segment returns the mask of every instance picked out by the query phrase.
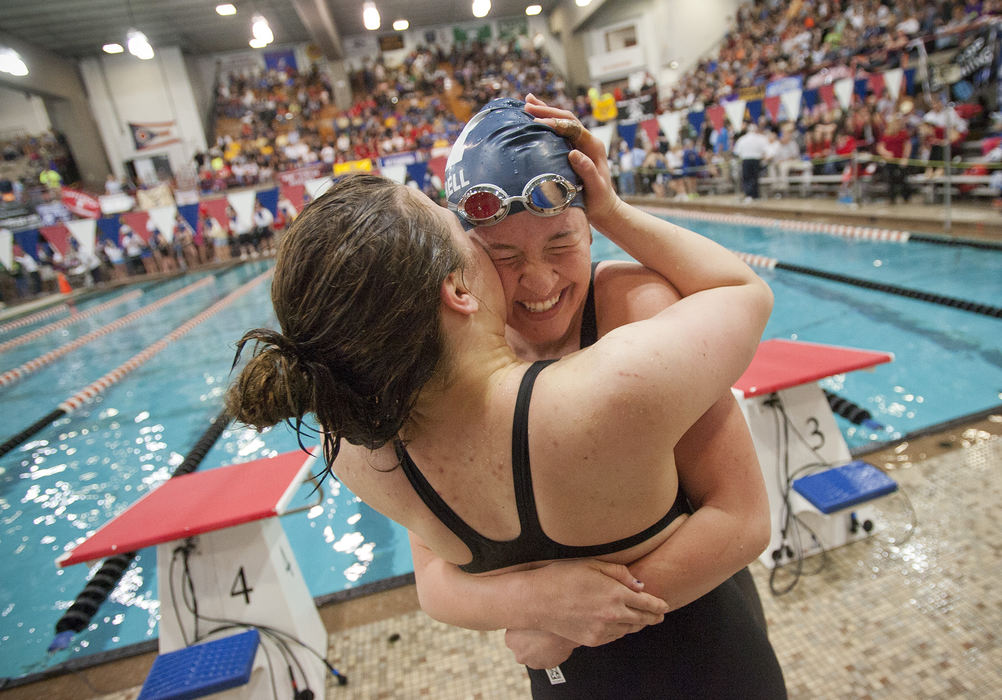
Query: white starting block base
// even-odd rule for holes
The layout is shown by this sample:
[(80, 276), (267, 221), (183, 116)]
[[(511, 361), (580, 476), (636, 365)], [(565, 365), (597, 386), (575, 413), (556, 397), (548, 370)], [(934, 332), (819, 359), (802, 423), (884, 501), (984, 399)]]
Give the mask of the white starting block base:
[[(200, 616), (272, 628), (301, 641), (321, 655), (327, 654), (327, 634), (278, 518), (271, 518), (198, 535), (193, 539), (194, 549), (188, 554), (188, 565)], [(186, 587), (182, 556), (178, 554), (171, 568), (175, 550), (186, 543), (182, 540), (160, 544), (156, 550), (160, 601), (159, 650), (161, 654), (185, 647), (182, 629), (189, 640), (194, 639), (194, 617), (185, 604)], [(235, 700), (273, 697), (270, 673), (274, 672), (278, 698), (293, 698), (287, 667), (288, 663), (274, 638), (263, 628), (249, 683), (211, 696)], [(318, 700), (323, 700), (327, 669), (321, 660), (288, 637), (280, 635), (297, 661), (291, 663), (300, 689), (311, 688)], [(199, 633), (203, 635), (222, 624), (202, 619), (199, 623)], [(241, 632), (244, 628), (232, 628), (219, 633), (225, 635)], [(300, 676), (300, 664), (306, 675), (306, 683)], [(264, 654), (270, 655), (271, 672)]]
[[(849, 449), (838, 427), (822, 389), (813, 382), (780, 390), (774, 394), (744, 398), (740, 391), (735, 391), (750, 429), (764, 477), (771, 512), (771, 535), (769, 545), (758, 559), (769, 568), (811, 555), (867, 537), (869, 533), (861, 527), (853, 527), (852, 513), (856, 514), (856, 522), (873, 521), (871, 510), (864, 504), (826, 515), (791, 488), (790, 479), (810, 474), (807, 470), (795, 475), (796, 470), (811, 464), (841, 465), (853, 461)], [(786, 515), (784, 494), (788, 494), (791, 511), (806, 527), (799, 527), (799, 541), (795, 531), (796, 523), (791, 523), (784, 542), (783, 531)], [(784, 438), (784, 419), (789, 421)], [(815, 540), (807, 527), (816, 534)], [(787, 463), (790, 474), (785, 473)]]

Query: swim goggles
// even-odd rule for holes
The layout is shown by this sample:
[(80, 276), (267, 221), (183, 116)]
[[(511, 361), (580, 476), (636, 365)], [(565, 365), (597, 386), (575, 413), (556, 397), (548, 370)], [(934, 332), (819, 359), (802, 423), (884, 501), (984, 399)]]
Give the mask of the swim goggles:
[(555, 216), (563, 212), (583, 189), (560, 174), (548, 173), (533, 178), (524, 186), (521, 196), (510, 196), (500, 187), (490, 184), (475, 185), (469, 188), (456, 204), (449, 203), (449, 208), (457, 212), (461, 217), (474, 226), (494, 225), (508, 216), (512, 203), (520, 203), (529, 211), (538, 216)]

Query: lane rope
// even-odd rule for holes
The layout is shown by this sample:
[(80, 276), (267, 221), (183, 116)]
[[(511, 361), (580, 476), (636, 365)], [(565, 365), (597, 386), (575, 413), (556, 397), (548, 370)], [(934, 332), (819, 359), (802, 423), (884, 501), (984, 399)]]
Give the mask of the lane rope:
[(274, 271), (273, 267), (235, 290), (125, 362), (121, 365), (59, 404), (57, 408), (22, 431), (10, 438), (0, 446), (0, 457), (4, 456), (24, 441), (64, 415), (73, 412), (117, 382), (153, 357), (171, 343), (182, 337), (194, 328), (252, 290), (256, 286), (270, 277)]
[(771, 257), (736, 251), (732, 251), (743, 261), (750, 266), (772, 270), (778, 269), (817, 277), (864, 288), (893, 294), (996, 318), (1002, 318), (1002, 307), (995, 306), (957, 298), (874, 281), (783, 262)]
[(141, 290), (134, 290), (110, 300), (105, 303), (82, 312), (74, 313), (70, 316), (59, 320), (23, 335), (0, 344), (0, 353), (22, 345), (44, 335), (95, 315), (120, 304), (143, 295)]
[(67, 311), (71, 311), (71, 307), (63, 302), (52, 307), (0, 325), (0, 333), (5, 333), (18, 328), (22, 327)]
[(0, 374), (0, 387), (8, 386), (65, 355), (99, 338), (114, 332), (140, 318), (144, 317), (177, 300), (206, 286), (214, 283), (214, 277), (205, 277), (131, 313), (23, 364)]

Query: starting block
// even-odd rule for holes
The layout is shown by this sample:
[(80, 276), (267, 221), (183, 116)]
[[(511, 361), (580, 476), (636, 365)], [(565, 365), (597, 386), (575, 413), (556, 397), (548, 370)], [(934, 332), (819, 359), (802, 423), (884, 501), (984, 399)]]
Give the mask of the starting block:
[[(171, 478), (149, 493), (57, 561), (62, 567), (156, 545), (160, 607), (158, 659), (182, 658), (190, 660), (219, 650), (210, 643), (187, 646), (195, 640), (196, 619), (190, 609), (193, 590), (200, 616), (285, 633), (289, 650), (305, 673), (298, 686), (313, 689), (316, 696), (323, 698), (327, 669), (322, 659), (290, 639), (296, 639), (324, 658), (327, 650), (327, 633), (278, 518), (308, 474), (315, 457), (296, 451), (272, 457)], [(248, 681), (237, 687), (219, 688), (218, 698), (272, 698), (272, 683), (263, 650), (256, 654)], [(291, 684), (284, 677), (276, 680), (280, 698), (292, 698)], [(222, 623), (203, 620), (198, 629), (202, 635)], [(177, 677), (173, 682), (191, 686), (197, 679)], [(154, 697), (201, 697), (189, 694), (167, 694)], [(255, 650), (273, 642), (262, 640)], [(169, 657), (170, 653), (184, 652), (181, 657)], [(284, 673), (285, 663), (274, 667)], [(205, 665), (206, 679), (212, 674)]]
[[(867, 536), (855, 523), (867, 519), (866, 503), (896, 489), (896, 484), (872, 465), (856, 466), (822, 389), (816, 382), (825, 377), (871, 367), (893, 360), (893, 354), (780, 339), (762, 341), (747, 370), (732, 388), (749, 427), (763, 473), (770, 506), (772, 534), (769, 545), (758, 559), (770, 569), (800, 556), (807, 557)], [(800, 539), (803, 551), (791, 554), (782, 537), (788, 501), (793, 514), (816, 534), (819, 542), (812, 542), (810, 537)], [(845, 465), (799, 478), (795, 472), (810, 465)], [(871, 488), (876, 479), (874, 472), (881, 474), (893, 487)]]

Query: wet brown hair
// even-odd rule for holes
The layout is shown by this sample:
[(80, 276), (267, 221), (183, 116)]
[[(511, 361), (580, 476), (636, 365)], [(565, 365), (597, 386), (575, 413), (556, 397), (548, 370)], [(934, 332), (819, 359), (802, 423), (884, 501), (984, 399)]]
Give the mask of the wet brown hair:
[(304, 417), (313, 412), (323, 433), (324, 454), (328, 467), (336, 456), (342, 438), (374, 450), (393, 438), (406, 420), (421, 387), (433, 376), (443, 359), (443, 340), (439, 324), (440, 286), (451, 271), (462, 270), (463, 257), (453, 244), (448, 226), (415, 198), (422, 195), (376, 175), (361, 174), (344, 177), (302, 211), (280, 242), (271, 297), (282, 332), (259, 328), (245, 333), (237, 345), (235, 366), (246, 343), (254, 341), (254, 354), (227, 392), (227, 408), (236, 419), (260, 429), (286, 420), (302, 435)]

